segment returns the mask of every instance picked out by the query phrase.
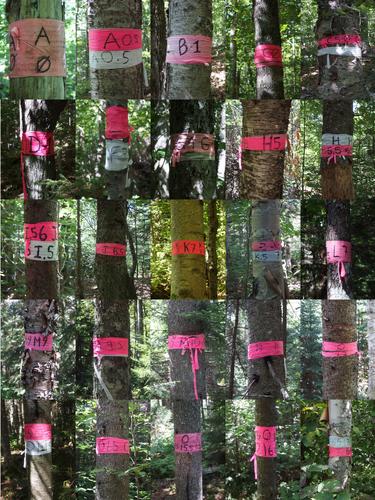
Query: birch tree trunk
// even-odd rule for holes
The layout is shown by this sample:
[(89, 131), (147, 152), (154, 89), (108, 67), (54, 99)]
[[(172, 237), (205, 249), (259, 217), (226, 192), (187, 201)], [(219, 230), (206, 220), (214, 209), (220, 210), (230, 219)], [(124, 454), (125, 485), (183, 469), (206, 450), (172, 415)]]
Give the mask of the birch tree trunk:
[[(64, 99), (66, 96), (65, 78), (61, 76), (45, 76), (49, 71), (43, 71), (40, 76), (34, 76), (10, 78), (10, 87), (9, 98), (14, 99)], [(28, 0), (7, 0), (6, 5), (6, 10), (9, 23), (22, 19), (52, 19), (64, 21), (64, 6), (62, 0), (54, 0), (31, 2)], [(36, 47), (39, 39), (43, 41), (47, 37), (49, 44), (52, 39), (52, 35), (48, 28), (41, 23), (39, 32), (35, 42)], [(64, 61), (60, 59), (59, 63), (64, 65)], [(49, 59), (50, 63), (49, 67), (52, 69), (51, 59)]]
[[(211, 0), (169, 0), (168, 16), (169, 16), (168, 36), (187, 35), (200, 35), (207, 36), (212, 38), (212, 4)], [(211, 92), (211, 85), (210, 80), (211, 68), (211, 64), (171, 64), (167, 63), (167, 99), (209, 99)]]
[(375, 399), (375, 300), (369, 300), (367, 303), (367, 319), (368, 341), (368, 355), (369, 359), (368, 378), (368, 399)]
[[(144, 95), (144, 88), (143, 63), (126, 68), (116, 69), (97, 69), (90, 67), (91, 98), (96, 99), (112, 99), (116, 100), (127, 99), (141, 99)], [(142, 29), (142, 0), (118, 0), (114, 2), (110, 0), (88, 0), (88, 24), (89, 28), (119, 28)]]
[[(340, 400), (332, 399), (328, 401), (329, 415), (329, 440), (330, 446), (339, 447), (351, 447), (352, 406), (351, 400)], [(343, 456), (329, 457), (329, 466), (334, 472), (334, 476), (340, 483), (340, 491), (344, 490), (349, 486), (349, 482), (351, 469), (351, 457)]]

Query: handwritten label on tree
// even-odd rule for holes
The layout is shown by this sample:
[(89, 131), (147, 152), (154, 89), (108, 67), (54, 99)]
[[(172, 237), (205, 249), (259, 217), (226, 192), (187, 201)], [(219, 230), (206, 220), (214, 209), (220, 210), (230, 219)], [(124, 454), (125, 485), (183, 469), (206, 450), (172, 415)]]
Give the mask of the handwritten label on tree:
[(323, 346), (322, 353), (323, 357), (344, 357), (358, 354), (357, 342), (349, 342), (343, 343), (337, 342), (323, 341)]
[(28, 259), (42, 262), (47, 261), (58, 261), (58, 223), (51, 221), (44, 221), (46, 222), (29, 223), (24, 225), (25, 251), (25, 258)]
[(100, 455), (103, 454), (130, 454), (129, 440), (115, 437), (96, 437), (96, 454)]
[(121, 171), (127, 168), (129, 160), (128, 144), (122, 140), (106, 140), (106, 154), (105, 169), (108, 171)]
[[(214, 138), (212, 134), (185, 132), (184, 133), (174, 134), (171, 137), (172, 161), (172, 166), (175, 167), (177, 162), (183, 161), (184, 159), (189, 160), (189, 156), (184, 158), (184, 155), (191, 153), (200, 154), (202, 159), (215, 160), (215, 151)], [(194, 155), (194, 160), (198, 159), (198, 157)]]
[(24, 155), (35, 156), (52, 156), (55, 154), (54, 147), (54, 137), (52, 132), (38, 131), (27, 131), (22, 134), (22, 152)]
[(24, 435), (26, 454), (29, 455), (43, 455), (48, 454), (52, 452), (52, 428), (51, 424), (46, 424), (33, 423), (29, 424), (25, 424), (24, 429)]
[(241, 150), (260, 151), (281, 151), (285, 150), (287, 142), (287, 134), (270, 134), (272, 135), (255, 136), (243, 137), (241, 141)]
[(352, 259), (351, 256), (351, 243), (347, 241), (339, 240), (334, 240), (330, 241), (326, 241), (327, 257), (327, 262), (330, 264), (338, 263), (338, 273), (341, 279), (345, 278), (346, 274), (345, 263), (350, 263)]
[(25, 349), (41, 351), (52, 351), (53, 343), (53, 334), (44, 335), (43, 333), (25, 333), (24, 345)]
[(175, 451), (178, 453), (189, 453), (200, 452), (202, 449), (201, 437), (201, 433), (189, 433), (185, 434), (175, 434), (174, 439)]
[(270, 356), (284, 356), (284, 345), (283, 341), (278, 341), (274, 340), (272, 341), (268, 341), (252, 343), (248, 345), (248, 359), (255, 359), (262, 358)]
[(176, 240), (172, 242), (172, 255), (200, 255), (205, 256), (205, 245), (204, 241), (190, 240)]
[(113, 243), (97, 243), (96, 246), (96, 254), (107, 256), (116, 257), (125, 257), (126, 255), (126, 246), (125, 244)]
[(108, 356), (117, 356), (124, 357), (128, 356), (128, 351), (129, 341), (127, 338), (117, 337), (93, 337), (93, 353), (95, 357)]
[(269, 44), (261, 44), (256, 47), (255, 51), (254, 60), (257, 68), (261, 67), (272, 66), (282, 66), (282, 53), (281, 46)]
[(62, 77), (66, 76), (65, 59), (65, 33), (63, 21), (51, 19), (34, 19), (24, 19), (16, 21), (10, 24), (9, 30), (10, 42), (10, 78), (27, 77), (38, 77), (53, 76)]
[(260, 457), (273, 458), (277, 456), (276, 441), (276, 426), (255, 426), (256, 451), (256, 456)]
[(142, 63), (142, 32), (140, 29), (120, 28), (109, 28), (105, 29), (89, 29), (89, 63), (91, 68), (96, 69), (118, 69), (131, 67)]
[(167, 51), (166, 62), (172, 64), (207, 64), (212, 62), (212, 38), (201, 35), (180, 35), (178, 36), (170, 36), (167, 40)]

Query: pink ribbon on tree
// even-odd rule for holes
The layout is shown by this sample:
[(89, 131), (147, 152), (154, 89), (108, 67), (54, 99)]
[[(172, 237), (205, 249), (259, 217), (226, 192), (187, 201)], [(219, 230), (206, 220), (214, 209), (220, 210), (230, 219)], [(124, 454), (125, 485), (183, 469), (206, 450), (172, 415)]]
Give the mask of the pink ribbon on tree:
[(327, 163), (330, 164), (332, 161), (335, 165), (337, 162), (337, 158), (340, 157), (344, 158), (347, 157), (352, 157), (352, 145), (323, 145), (321, 148), (321, 157), (327, 159)]
[(131, 138), (131, 132), (135, 129), (129, 125), (128, 120), (128, 108), (121, 106), (108, 106), (106, 109), (106, 122), (105, 135), (106, 139), (118, 140), (121, 139), (128, 139), (130, 144)]
[(24, 437), (25, 441), (40, 440), (52, 440), (52, 425), (45, 423), (30, 423), (24, 425)]
[(199, 399), (197, 385), (196, 373), (199, 369), (199, 356), (205, 348), (205, 338), (204, 334), (198, 334), (194, 335), (169, 335), (168, 340), (168, 350), (175, 350), (177, 349), (182, 350), (181, 355), (184, 355), (188, 349), (190, 355), (193, 378), (193, 382), (195, 398), (197, 400)]
[(113, 437), (96, 437), (96, 454), (100, 455), (105, 454), (130, 454), (129, 440), (121, 438)]
[(205, 256), (205, 242), (197, 240), (176, 240), (172, 242), (172, 255), (200, 255)]
[(274, 458), (277, 456), (276, 439), (276, 426), (255, 426), (255, 435), (256, 449), (254, 454), (251, 458), (250, 461), (254, 462), (254, 476), (257, 481), (258, 477), (257, 457), (270, 458)]
[(281, 250), (282, 246), (282, 244), (280, 240), (272, 240), (268, 241), (260, 241), (252, 242), (252, 250), (255, 251), (274, 251)]
[(51, 334), (46, 335), (42, 333), (25, 333), (24, 342), (24, 348), (26, 349), (40, 351), (52, 351), (53, 347), (53, 335)]
[(337, 448), (335, 447), (329, 446), (329, 457), (351, 457), (352, 455), (352, 448), (350, 447)]
[(338, 272), (340, 279), (344, 279), (346, 275), (345, 263), (351, 263), (351, 243), (347, 241), (341, 240), (334, 240), (330, 241), (326, 241), (327, 257), (327, 263), (332, 264), (337, 263), (338, 267)]
[(254, 470), (254, 476), (255, 480), (258, 480), (258, 474), (257, 457), (255, 452), (251, 458), (250, 457), (250, 462), (253, 462)]
[(359, 354), (357, 342), (350, 342), (344, 343), (327, 341), (323, 341), (323, 346), (322, 353), (323, 357), (344, 357)]
[(257, 359), (266, 357), (271, 356), (284, 356), (284, 341), (278, 341), (274, 340), (272, 341), (268, 341), (252, 343), (248, 344), (248, 359)]
[(190, 153), (199, 153), (207, 155), (213, 159), (215, 156), (214, 138), (212, 134), (205, 133), (183, 132), (171, 135), (172, 157), (172, 166), (175, 167), (176, 163), (180, 162), (183, 154)]
[(31, 245), (31, 242), (37, 241), (42, 242), (55, 242), (58, 238), (58, 223), (54, 221), (41, 221), (43, 222), (27, 223), (24, 224), (24, 230), (25, 248), (24, 253), (26, 259), (29, 255), (29, 249)]
[(128, 28), (89, 28), (89, 51), (128, 51), (142, 48), (142, 32), (140, 29)]
[(128, 351), (129, 341), (127, 338), (117, 337), (93, 337), (93, 353), (94, 357), (111, 356), (121, 356), (125, 357), (128, 356)]
[(176, 453), (191, 453), (198, 452), (202, 450), (201, 433), (186, 433), (184, 434), (175, 434), (174, 439), (174, 445)]
[(345, 34), (339, 35), (332, 35), (324, 38), (318, 41), (319, 47), (326, 48), (329, 46), (340, 45), (340, 44), (347, 45), (360, 45), (362, 41), (361, 36), (357, 35)]
[(274, 66), (282, 66), (282, 51), (281, 46), (270, 44), (260, 44), (255, 48), (254, 61), (257, 68), (261, 67)]
[(167, 49), (166, 62), (172, 64), (209, 64), (212, 60), (212, 38), (201, 35), (178, 35), (168, 37), (167, 42)]
[(126, 256), (126, 245), (117, 243), (97, 243), (96, 246), (96, 254), (115, 257), (122, 257)]

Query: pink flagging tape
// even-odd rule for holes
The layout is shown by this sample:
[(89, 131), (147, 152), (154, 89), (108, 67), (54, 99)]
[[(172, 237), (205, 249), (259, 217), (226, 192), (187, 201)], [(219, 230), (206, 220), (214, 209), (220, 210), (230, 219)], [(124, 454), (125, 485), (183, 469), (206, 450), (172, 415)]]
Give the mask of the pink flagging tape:
[(202, 446), (201, 433), (188, 433), (186, 434), (175, 434), (174, 439), (175, 452), (179, 453), (190, 453), (199, 452), (202, 450)]
[(251, 462), (253, 462), (254, 468), (254, 474), (255, 480), (258, 480), (258, 474), (257, 457), (255, 453), (254, 453), (252, 457), (250, 459)]
[(214, 138), (212, 134), (204, 133), (182, 132), (184, 133), (174, 134), (171, 137), (172, 159), (172, 166), (175, 167), (177, 163), (181, 161), (182, 155), (189, 153), (199, 153), (208, 155), (210, 160), (215, 158), (215, 151)]
[(131, 127), (129, 127), (128, 118), (128, 108), (121, 106), (110, 106), (106, 108), (106, 124), (105, 135), (106, 139), (123, 139), (128, 138), (130, 143), (131, 133), (134, 129)]
[(199, 398), (198, 394), (197, 385), (196, 373), (199, 369), (199, 356), (205, 348), (205, 338), (204, 334), (199, 334), (195, 335), (169, 335), (168, 340), (168, 350), (180, 349), (182, 350), (181, 355), (185, 354), (186, 350), (189, 350), (191, 362), (193, 378), (193, 383), (195, 399), (198, 400)]
[(93, 337), (93, 353), (94, 357), (109, 356), (128, 356), (129, 345), (129, 341), (127, 338), (117, 337)]
[(323, 341), (323, 346), (322, 353), (323, 357), (344, 357), (359, 354), (358, 349), (357, 342), (340, 343), (338, 342)]
[[(58, 223), (53, 221), (44, 221), (42, 222), (24, 224), (25, 251), (24, 252), (25, 258), (33, 260), (58, 260), (57, 250), (58, 230)], [(47, 242), (54, 242), (50, 244)]]
[(140, 49), (142, 48), (142, 32), (140, 29), (122, 28), (107, 28), (101, 29), (97, 28), (89, 29), (89, 51), (126, 51)]
[(243, 137), (241, 141), (241, 150), (262, 151), (281, 151), (285, 150), (287, 143), (287, 134), (274, 134), (270, 135), (256, 136)]
[(330, 164), (331, 162), (335, 164), (337, 163), (337, 158), (340, 157), (344, 158), (348, 157), (352, 157), (353, 153), (352, 152), (352, 145), (323, 145), (321, 148), (321, 158), (327, 158), (327, 163)]
[(327, 257), (327, 262), (330, 264), (338, 263), (338, 272), (340, 279), (344, 279), (346, 275), (345, 263), (350, 263), (352, 259), (351, 250), (351, 243), (347, 241), (339, 240), (334, 240), (330, 241), (326, 241)]
[(9, 25), (10, 46), (10, 69), (9, 78), (30, 77), (42, 77), (51, 76), (66, 77), (65, 56), (65, 39), (64, 22), (59, 20), (34, 18), (18, 20)]
[(96, 455), (109, 454), (130, 454), (130, 448), (128, 439), (119, 438), (115, 437), (96, 437)]
[(52, 156), (55, 154), (54, 147), (54, 138), (52, 132), (38, 131), (27, 131), (22, 134), (21, 147), (21, 173), (23, 189), (24, 199), (28, 199), (27, 187), (26, 185), (25, 172), (24, 155), (33, 156)]
[(270, 251), (281, 250), (282, 246), (282, 242), (279, 240), (274, 240), (270, 241), (262, 241), (252, 242), (252, 250), (255, 251)]
[(24, 342), (24, 347), (25, 349), (41, 351), (52, 351), (53, 347), (53, 334), (44, 335), (43, 333), (25, 333)]
[(124, 244), (112, 243), (97, 243), (96, 246), (96, 254), (115, 257), (122, 257), (126, 256), (126, 245)]
[(170, 36), (167, 40), (167, 51), (166, 62), (172, 64), (207, 64), (212, 62), (212, 38), (201, 35), (180, 35), (178, 36)]
[(255, 49), (254, 61), (257, 68), (269, 66), (282, 66), (282, 51), (281, 46), (269, 44), (259, 44)]
[(255, 429), (256, 451), (255, 453), (257, 457), (273, 458), (277, 456), (276, 439), (276, 426), (256, 426)]
[(340, 35), (332, 35), (324, 38), (318, 41), (319, 47), (325, 48), (329, 46), (344, 44), (345, 45), (360, 45), (362, 41), (359, 35), (342, 34)]
[(283, 341), (266, 341), (260, 342), (252, 343), (248, 345), (248, 359), (257, 359), (266, 357), (271, 356), (284, 356), (284, 345)]
[(172, 255), (185, 255), (192, 254), (205, 256), (205, 245), (204, 241), (192, 240), (176, 240), (172, 242)]
[(52, 425), (44, 423), (31, 423), (24, 425), (24, 437), (25, 441), (32, 440), (52, 440)]
[(352, 455), (352, 449), (351, 447), (337, 448), (329, 446), (329, 457), (351, 457)]

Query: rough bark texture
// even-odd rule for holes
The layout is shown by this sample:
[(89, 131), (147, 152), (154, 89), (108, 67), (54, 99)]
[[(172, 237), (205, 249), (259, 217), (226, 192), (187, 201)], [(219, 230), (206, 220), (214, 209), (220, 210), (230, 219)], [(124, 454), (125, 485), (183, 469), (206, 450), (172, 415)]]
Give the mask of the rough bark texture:
[(368, 376), (368, 399), (375, 399), (375, 300), (369, 300), (367, 310), (367, 320), (368, 342), (368, 355), (369, 359)]
[[(124, 473), (129, 469), (129, 455), (125, 454), (96, 454), (96, 465), (97, 469), (96, 478), (96, 493), (95, 498), (98, 500), (117, 500), (120, 498), (129, 498), (129, 475)], [(100, 398), (97, 404), (97, 420), (96, 424), (98, 437), (115, 437), (128, 439), (129, 418), (128, 401), (110, 401)]]
[[(354, 199), (354, 191), (352, 175), (352, 157), (337, 157), (336, 164), (332, 161), (328, 162), (328, 158), (321, 158), (321, 175), (322, 195), (324, 199), (349, 200)], [(334, 103), (326, 100), (323, 103), (323, 121), (322, 134), (347, 134), (352, 136), (354, 127), (353, 117), (353, 102), (349, 100), (347, 101), (341, 100)]]
[(4, 460), (4, 469), (10, 466), (11, 456), (8, 420), (8, 415), (4, 399), (1, 399), (1, 448), (2, 456)]
[[(257, 489), (257, 500), (273, 500), (277, 498), (277, 462), (276, 458), (257, 457), (258, 474)], [(255, 424), (258, 426), (277, 426), (277, 412), (275, 402), (273, 399), (260, 399), (256, 401), (255, 414)]]
[[(335, 357), (323, 357), (323, 399), (355, 399), (357, 395), (358, 361), (358, 355)], [(345, 343), (357, 341), (356, 322), (356, 306), (355, 301), (345, 300), (322, 301), (323, 341)]]
[[(10, 98), (17, 99), (23, 98), (40, 99), (64, 99), (65, 95), (65, 77), (58, 77), (44, 76), (42, 77), (32, 77), (10, 78)], [(9, 24), (19, 19), (34, 18), (64, 20), (64, 8), (62, 0), (41, 0), (37, 1), (23, 0), (16, 1), (12, 0), (7, 0), (6, 8)]]
[[(251, 398), (271, 398), (280, 399), (284, 397), (285, 381), (285, 360), (284, 356), (271, 356), (263, 358), (248, 360), (248, 370), (249, 388), (247, 396)], [(285, 337), (282, 324), (281, 305), (280, 300), (247, 300), (247, 310), (249, 326), (249, 343), (254, 343), (275, 340), (281, 340), (285, 342)]]
[[(226, 303), (227, 307), (227, 318), (230, 311), (231, 322), (233, 326), (229, 333), (230, 345), (230, 361), (229, 372), (228, 395), (228, 399), (232, 399), (234, 397), (235, 381), (235, 370), (237, 347), (237, 338), (238, 334), (239, 316), (240, 302), (238, 299), (234, 301), (229, 300), (228, 299)], [(233, 319), (233, 314), (234, 316), (234, 322)]]
[[(286, 296), (286, 283), (284, 279), (281, 261), (273, 262), (265, 262), (253, 260), (253, 298), (260, 299), (274, 299)], [(272, 201), (261, 201), (253, 202), (252, 213), (252, 242), (280, 240), (280, 200), (274, 200)]]
[[(249, 199), (278, 199), (282, 198), (283, 190), (283, 179), (285, 155), (285, 151), (256, 151), (242, 150), (241, 197)], [(289, 117), (291, 100), (251, 100), (249, 101), (243, 101), (243, 137), (286, 134), (288, 130)]]
[[(262, 44), (268, 44), (281, 46), (281, 40), (279, 22), (279, 4), (278, 0), (253, 0), (253, 13), (255, 32), (255, 46)], [(283, 66), (264, 66), (256, 69), (257, 79), (256, 78), (257, 95), (257, 99), (284, 99), (283, 72)]]
[[(169, 300), (168, 321), (169, 335), (187, 335), (191, 336), (204, 333), (204, 323), (202, 319), (202, 303), (190, 300)], [(195, 401), (192, 367), (190, 354), (188, 349), (182, 356), (182, 350), (169, 349), (171, 386), (171, 398), (174, 400), (184, 400)], [(205, 357), (203, 352), (198, 354), (200, 367), (196, 374), (198, 396), (201, 399), (206, 397), (205, 382)]]
[[(125, 257), (115, 257), (96, 254), (96, 273), (98, 289), (98, 293), (104, 303), (105, 304), (123, 300), (129, 298), (135, 298), (136, 294), (133, 281), (129, 276)], [(114, 243), (125, 244), (127, 232), (126, 217), (126, 204), (120, 201), (97, 200), (97, 243)]]
[[(200, 153), (188, 153), (183, 155), (182, 161), (178, 162), (175, 167), (170, 166), (169, 181), (169, 190), (171, 198), (180, 199), (187, 198), (210, 199), (215, 197), (217, 177), (217, 162), (214, 160), (206, 160), (207, 156)], [(212, 101), (180, 101), (172, 100), (170, 103), (170, 135), (188, 132), (214, 134), (214, 107)]]
[[(56, 299), (58, 296), (58, 281), (57, 277), (58, 265), (58, 261), (40, 261), (25, 259), (26, 275), (26, 284), (27, 290), (26, 295), (28, 299)], [(49, 221), (58, 222), (58, 205), (56, 201), (29, 200), (25, 202), (24, 208), (25, 223), (33, 223)]]
[[(21, 121), (20, 128), (22, 132), (37, 131), (54, 132), (61, 113), (66, 106), (67, 102), (63, 100), (58, 101), (30, 99), (20, 100), (20, 113)], [(26, 155), (24, 157), (25, 179), (29, 198), (34, 199), (44, 199), (48, 197), (48, 189), (43, 185), (42, 181), (49, 179), (55, 180), (57, 177), (55, 156), (32, 156)]]
[[(319, 75), (318, 94), (320, 98), (327, 99), (363, 99), (368, 95), (363, 70), (362, 59), (351, 56), (330, 55), (330, 68), (327, 64), (327, 55), (318, 56), (319, 66)], [(318, 0), (318, 18), (316, 28), (317, 41), (329, 36), (347, 34), (356, 35), (361, 34), (361, 15), (359, 10), (352, 6), (348, 0)]]
[[(350, 220), (350, 202), (326, 201), (327, 219), (326, 241), (335, 240), (351, 241)], [(348, 299), (352, 298), (351, 281), (351, 263), (345, 263), (346, 275), (344, 279), (340, 279), (337, 262), (332, 264), (327, 264), (328, 272), (327, 298), (332, 300), (343, 299)]]
[[(192, 254), (172, 255), (171, 284), (171, 299), (203, 299), (207, 297), (206, 288), (206, 273), (205, 256)], [(195, 200), (171, 200), (171, 236), (172, 242), (178, 240), (189, 240), (204, 241), (203, 213), (203, 202)]]
[[(206, 99), (210, 97), (211, 89), (210, 80), (211, 64), (167, 64), (167, 99)], [(169, 31), (168, 36), (185, 35), (202, 35), (212, 37), (212, 4), (211, 0), (187, 0), (183, 2), (180, 0), (170, 0), (168, 13), (169, 15)]]
[(218, 267), (217, 262), (217, 237), (218, 223), (217, 208), (216, 201), (209, 201), (207, 207), (209, 225), (208, 244), (208, 274), (209, 292), (209, 296), (211, 300), (217, 300), (217, 291), (218, 287), (217, 280)]
[(153, 99), (161, 99), (165, 98), (166, 67), (165, 58), (167, 48), (166, 29), (166, 14), (164, 4), (164, 0), (151, 0), (151, 44), (153, 57), (151, 63), (151, 95)]
[[(343, 446), (351, 446), (352, 405), (351, 401), (347, 400), (337, 400), (333, 399), (328, 401), (329, 415), (329, 439), (333, 441), (339, 439), (347, 443)], [(349, 483), (351, 468), (351, 457), (331, 457), (328, 462), (329, 466), (334, 472), (334, 478), (340, 482), (340, 486), (339, 490), (343, 490), (349, 487)]]
[[(176, 486), (176, 498), (179, 500), (200, 500), (203, 498), (202, 477), (202, 452), (196, 452), (192, 453), (175, 453), (176, 464), (175, 468)], [(191, 401), (177, 400), (173, 402), (173, 410), (174, 428), (175, 434), (194, 433), (201, 432), (200, 401)]]
[[(143, 63), (135, 66), (124, 69), (96, 69), (90, 68), (91, 97), (94, 99), (139, 99), (143, 97), (144, 93)], [(142, 0), (118, 0), (114, 2), (111, 0), (88, 0), (88, 24), (89, 28), (125, 28), (142, 29)]]

